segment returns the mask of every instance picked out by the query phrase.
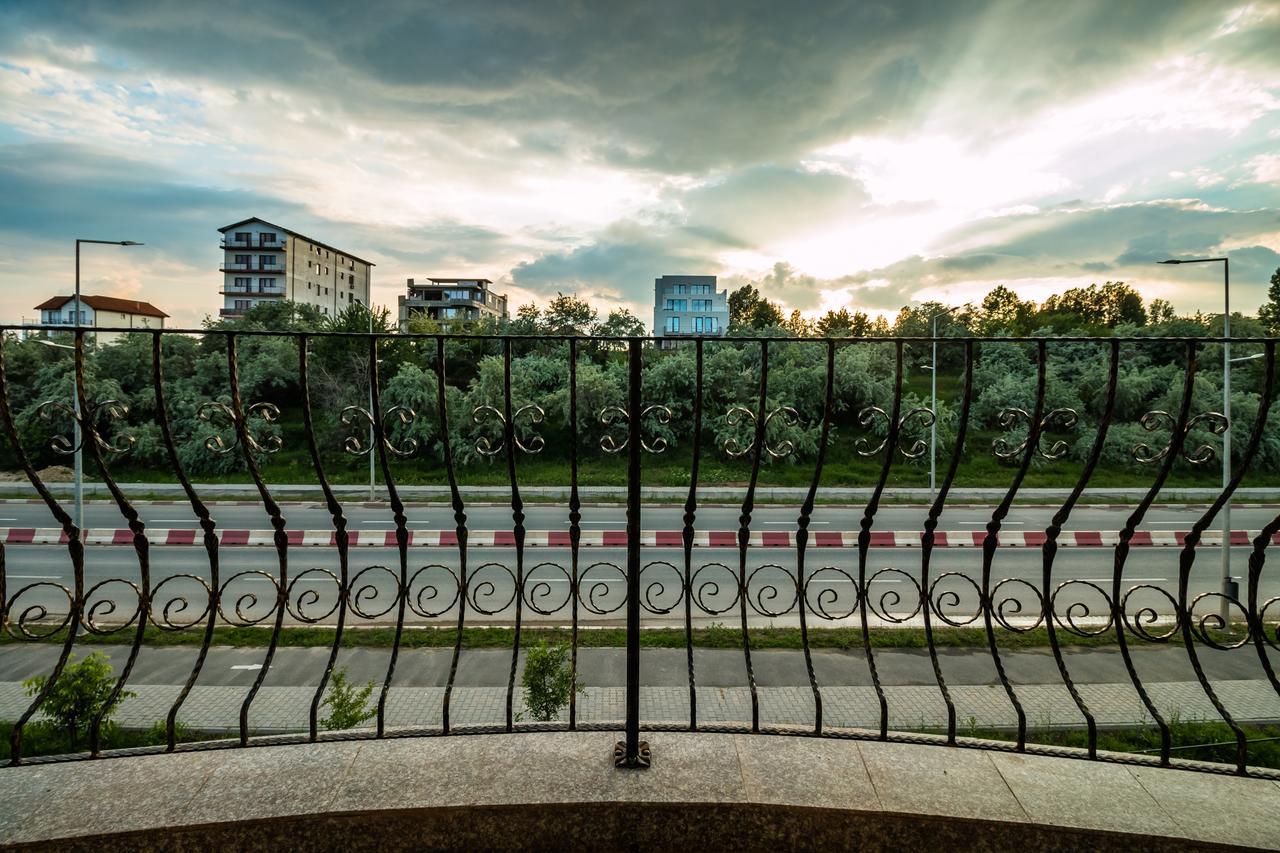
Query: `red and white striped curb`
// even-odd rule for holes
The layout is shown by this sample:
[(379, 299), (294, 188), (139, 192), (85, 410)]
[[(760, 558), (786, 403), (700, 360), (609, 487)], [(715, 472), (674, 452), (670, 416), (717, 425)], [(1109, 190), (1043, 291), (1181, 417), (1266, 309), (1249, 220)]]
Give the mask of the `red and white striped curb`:
[[(0, 542), (11, 545), (32, 544), (67, 544), (66, 534), (59, 528), (0, 528)], [(1119, 543), (1119, 531), (1064, 531), (1056, 541), (1060, 547), (1113, 547)], [(216, 530), (219, 546), (274, 546), (274, 530)], [(191, 529), (147, 529), (146, 536), (151, 545), (186, 546), (203, 544), (203, 531)], [(1181, 547), (1186, 543), (1187, 531), (1160, 531), (1136, 531), (1129, 543), (1134, 547)], [(935, 548), (982, 547), (988, 533), (984, 531), (936, 531)], [(923, 534), (918, 531), (873, 531), (870, 535), (870, 547), (920, 547)], [(134, 538), (132, 531), (125, 529), (87, 529), (81, 532), (84, 545), (130, 546)], [(827, 531), (810, 533), (809, 545), (819, 548), (857, 548), (858, 531)], [(457, 547), (458, 541), (455, 531), (409, 530), (409, 545), (416, 547)], [(468, 547), (516, 547), (516, 537), (511, 530), (489, 531), (468, 531)], [(314, 531), (286, 530), (289, 546), (334, 547), (337, 543), (333, 530)], [(524, 546), (538, 548), (567, 548), (571, 546), (569, 531), (526, 531)], [(692, 545), (701, 548), (737, 548), (738, 531), (695, 531)], [(795, 548), (795, 533), (780, 531), (759, 531), (750, 533), (749, 544), (756, 548)], [(1042, 531), (1012, 531), (999, 534), (998, 543), (1001, 547), (1032, 548), (1044, 545), (1048, 536)], [(362, 547), (397, 547), (395, 531), (350, 531), (349, 545)], [(626, 548), (626, 531), (581, 531), (580, 546)], [(683, 546), (682, 531), (642, 531), (642, 546), (678, 548)], [(1232, 530), (1231, 544), (1249, 546), (1260, 531)], [(1206, 531), (1199, 542), (1203, 546), (1221, 545), (1221, 531)], [(1272, 544), (1280, 544), (1280, 532), (1271, 538)]]

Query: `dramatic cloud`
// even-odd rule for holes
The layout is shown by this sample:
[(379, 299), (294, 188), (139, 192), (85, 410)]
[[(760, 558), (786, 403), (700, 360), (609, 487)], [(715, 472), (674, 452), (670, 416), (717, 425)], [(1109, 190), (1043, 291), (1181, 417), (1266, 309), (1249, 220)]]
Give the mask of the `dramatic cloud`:
[(155, 301), (187, 325), (218, 308), (217, 227), (253, 214), (274, 220), (375, 260), (375, 300), (391, 304), (406, 275), (475, 274), (497, 279), (518, 301), (573, 291), (606, 305), (624, 302), (648, 317), (652, 279), (666, 273), (716, 273), (731, 283), (752, 281), (791, 306), (811, 313), (844, 304), (887, 313), (916, 298), (970, 299), (1000, 280), (1034, 298), (1064, 286), (1120, 277), (1187, 310), (1212, 310), (1219, 296), (1198, 273), (1151, 267), (1156, 256), (1230, 251), (1242, 308), (1260, 303), (1280, 241), (1280, 5), (1083, 1), (1054, 9), (1002, 0), (780, 3), (755, 2), (614, 4), (461, 2), (325, 3), (11, 2), (0, 7), (0, 313), (12, 321), (70, 280), (69, 247), (75, 236), (141, 239), (148, 247), (94, 256), (87, 274), (101, 286)]

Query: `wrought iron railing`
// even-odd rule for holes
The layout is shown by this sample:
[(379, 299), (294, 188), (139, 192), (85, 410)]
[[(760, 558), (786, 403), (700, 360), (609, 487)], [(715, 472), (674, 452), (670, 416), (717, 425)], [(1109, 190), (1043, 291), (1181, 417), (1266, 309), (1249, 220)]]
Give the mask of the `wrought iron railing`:
[[(0, 335), (0, 425), (8, 452), (56, 523), (70, 562), (72, 581), (15, 582), (0, 545), (0, 614), (8, 639), (59, 642), (59, 656), (11, 729), (11, 761), (23, 761), (23, 731), (42, 713), (81, 636), (118, 637), (130, 647), (106, 704), (124, 692), (150, 629), (200, 634), (199, 650), (164, 719), (168, 750), (179, 748), (174, 731), (220, 625), (269, 627), (258, 674), (239, 705), (238, 745), (256, 743), (249, 717), (286, 627), (325, 624), (335, 628), (303, 733), (265, 741), (558, 729), (622, 729), (616, 764), (643, 767), (650, 760), (644, 730), (746, 731), (965, 745), (937, 639), (940, 630), (979, 627), (998, 682), (1017, 718), (1005, 749), (1055, 751), (1032, 743), (1019, 685), (1006, 670), (1002, 639), (1042, 629), (1059, 675), (1088, 731), (1084, 757), (1123, 760), (1099, 751), (1099, 722), (1075, 680), (1065, 637), (1111, 638), (1161, 743), (1153, 763), (1176, 764), (1169, 715), (1153, 697), (1134, 659), (1137, 645), (1181, 644), (1198, 685), (1235, 737), (1234, 772), (1249, 772), (1246, 734), (1202, 664), (1206, 648), (1256, 656), (1259, 675), (1280, 695), (1272, 652), (1280, 648), (1272, 586), (1264, 576), (1267, 549), (1280, 535), (1280, 514), (1235, 545), (1248, 552), (1245, 595), (1192, 582), (1192, 568), (1206, 536), (1245, 478), (1267, 472), (1259, 457), (1280, 430), (1274, 413), (1275, 339), (1234, 339), (1261, 352), (1249, 415), (1230, 476), (1176, 539), (1176, 589), (1127, 579), (1126, 564), (1146, 515), (1172, 477), (1216, 459), (1210, 438), (1234, 425), (1198, 404), (1199, 356), (1220, 339), (1112, 338), (940, 339), (955, 358), (951, 433), (922, 528), (914, 535), (918, 567), (875, 566), (872, 555), (884, 542), (876, 521), (894, 477), (931, 449), (921, 435), (940, 415), (904, 392), (911, 360), (934, 339), (694, 338), (677, 350), (691, 369), (684, 400), (654, 400), (643, 387), (646, 363), (674, 356), (649, 338), (427, 336), (206, 330), (134, 332), (146, 355), (157, 440), (200, 530), (208, 572), (166, 571), (152, 560), (155, 541), (117, 473), (135, 444), (127, 406), (94, 396), (103, 378), (86, 369), (95, 350), (78, 330), (70, 360), (75, 399), (51, 395), (34, 408), (47, 425), (75, 422), (84, 434), (83, 449), (129, 532), (111, 541), (136, 553), (137, 575), (91, 581), (92, 546), (65, 502), (37, 471), (39, 456), (75, 453), (74, 440), (58, 434), (39, 447), (15, 400), (32, 397), (30, 375), (16, 375), (12, 327)], [(1130, 448), (1142, 486), (1121, 530), (1094, 544), (1111, 552), (1110, 580), (1062, 576), (1054, 565), (1072, 516), (1103, 462), (1119, 419), (1128, 354), (1159, 351), (1179, 380), (1170, 409), (1146, 411), (1136, 421), (1142, 432), (1168, 436)], [(523, 629), (536, 622), (570, 627), (571, 667), (577, 673), (580, 627), (625, 619), (625, 703), (621, 721), (580, 721), (575, 693), (559, 723), (520, 723), (515, 689)], [(521, 472), (524, 458), (547, 450), (545, 401), (520, 399), (511, 376), (520, 352), (549, 349), (564, 360), (563, 433), (554, 440), (568, 488), (564, 511), (566, 559), (532, 561)], [(238, 457), (270, 522), (275, 568), (227, 572), (215, 511), (189, 474), (191, 440), (212, 456)], [(371, 731), (330, 735), (319, 731), (318, 716), (349, 626), (359, 619), (395, 628)], [(938, 735), (893, 731), (875, 631), (906, 625), (919, 627), (948, 722)], [(387, 705), (407, 627), (439, 625), (456, 633), (437, 727), (401, 731), (387, 725)], [(514, 628), (503, 721), (490, 726), (455, 725), (449, 717), (466, 629), (477, 622)], [(878, 724), (864, 730), (829, 725), (810, 639), (818, 624), (854, 627), (878, 705)], [(775, 619), (796, 629), (814, 714), (804, 727), (763, 724), (753, 657), (753, 629)], [(971, 537), (981, 565), (974, 573), (934, 568), (949, 498), (967, 461), (984, 455), (973, 436), (985, 430), (1006, 483), (998, 489), (983, 529)], [(300, 440), (329, 515), (337, 569), (293, 567), (308, 558), (263, 467), (287, 440)], [(736, 622), (750, 703), (749, 717), (734, 725), (700, 719), (694, 627), (719, 618)], [(1061, 464), (1072, 450), (1073, 476), (1046, 529), (1021, 541), (1042, 554), (1040, 582), (995, 574), (1008, 514), (1036, 467)], [(375, 460), (395, 527), (382, 543), (396, 555), (392, 565), (359, 559), (326, 437), (339, 433), (343, 452)], [(644, 721), (640, 706), (642, 620), (658, 615), (684, 631), (688, 703), (685, 721)], [(588, 558), (580, 478), (583, 461), (601, 455), (625, 460), (625, 536), (611, 540), (626, 552), (623, 563)], [(784, 566), (764, 550), (752, 524), (765, 467), (795, 457), (801, 434), (812, 442)], [(810, 531), (839, 429), (858, 437), (837, 452), (877, 461), (858, 498), (856, 537), (834, 543)], [(278, 431), (281, 406), (243, 396), (241, 348), (265, 338), (284, 342), (296, 363), (299, 429), (288, 439)], [(645, 459), (677, 445), (690, 463), (680, 531), (650, 544), (642, 526)], [(986, 348), (1013, 348), (1028, 359), (1028, 405), (1003, 407), (994, 423), (978, 423), (975, 367)], [(225, 393), (207, 400), (173, 399), (165, 343), (191, 335), (225, 357)], [(463, 465), (502, 464), (511, 509), (509, 531), (477, 545), (469, 527)], [(730, 537), (703, 542), (699, 514), (703, 467), (730, 459), (745, 467), (737, 527)], [(410, 525), (399, 479), (418, 461), (446, 486), (455, 526), (424, 546)], [(342, 407), (313, 407), (314, 351), (341, 346), (364, 373), (344, 383), (368, 399)], [(1081, 434), (1082, 412), (1049, 403), (1055, 350), (1067, 348), (1092, 364), (1090, 429)], [(849, 409), (841, 391), (841, 352), (860, 347), (886, 354), (887, 394)], [(726, 391), (711, 385), (709, 360), (727, 348), (752, 365), (749, 394), (716, 412), (707, 408)], [(458, 412), (453, 370), (477, 376), (477, 352), (495, 360), (500, 390), (487, 401)], [(399, 348), (409, 347), (423, 364), (418, 409), (390, 396), (384, 376)], [(805, 406), (793, 398), (798, 388), (771, 386), (771, 358), (797, 347), (818, 382)], [(614, 399), (590, 403), (579, 381), (591, 359), (611, 363), (626, 380)], [(103, 713), (88, 722), (89, 755), (99, 755)], [(180, 434), (172, 414), (194, 411), (198, 434)], [(694, 553), (705, 545), (726, 548), (732, 558), (701, 560)], [(482, 559), (475, 551), (502, 544), (510, 561)], [(268, 586), (268, 595), (245, 590), (248, 579)], [(430, 441), (409, 429), (431, 423)], [(684, 439), (665, 431), (681, 418)], [(676, 556), (645, 557), (660, 545)]]

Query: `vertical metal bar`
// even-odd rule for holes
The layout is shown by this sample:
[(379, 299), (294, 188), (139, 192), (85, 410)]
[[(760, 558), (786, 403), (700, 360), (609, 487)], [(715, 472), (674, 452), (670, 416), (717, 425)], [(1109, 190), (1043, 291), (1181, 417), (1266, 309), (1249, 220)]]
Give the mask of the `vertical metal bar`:
[(748, 595), (747, 558), (750, 541), (750, 527), (754, 505), (754, 496), (758, 481), (762, 456), (766, 442), (767, 396), (769, 358), (769, 340), (765, 338), (760, 340), (761, 350), (760, 379), (755, 424), (751, 474), (741, 509), (737, 539), (739, 561), (738, 595), (743, 652), (751, 700), (751, 731), (759, 732), (759, 705), (758, 692), (752, 663), (748, 619)]
[[(1247, 582), (1249, 634), (1263, 670), (1274, 691), (1280, 696), (1280, 682), (1267, 650), (1266, 628), (1260, 608), (1259, 595), (1260, 578), (1266, 555), (1266, 549), (1280, 529), (1280, 514), (1278, 514), (1254, 537), (1248, 560), (1248, 575)], [(1269, 385), (1275, 381), (1275, 341), (1268, 341), (1265, 345), (1265, 367)]]
[[(967, 338), (964, 342), (964, 358), (962, 400), (951, 459), (941, 487), (936, 494), (925, 521), (921, 547), (921, 578), (922, 612), (926, 643), (935, 677), (947, 710), (947, 740), (950, 745), (956, 744), (957, 717), (955, 705), (945, 681), (933, 632), (932, 619), (934, 605), (930, 577), (931, 559), (936, 540), (936, 529), (948, 495), (954, 481), (963, 453), (969, 423), (972, 398), (973, 360), (973, 340)], [(935, 421), (938, 412), (932, 411)]]
[(200, 648), (188, 677), (168, 713), (165, 725), (168, 752), (176, 748), (176, 718), (201, 672), (210, 647), (217, 618), (217, 600), (220, 583), (220, 566), (216, 526), (207, 507), (196, 492), (185, 472), (178, 453), (167, 411), (167, 403), (164, 388), (162, 362), (162, 331), (156, 329), (152, 335), (152, 374), (156, 416), (169, 462), (179, 481), (203, 532), (202, 541), (210, 567), (210, 579), (206, 618)]
[(518, 451), (514, 422), (514, 409), (512, 401), (512, 338), (503, 337), (504, 402), (504, 439), (511, 492), (511, 503), (516, 556), (515, 599), (515, 622), (511, 661), (508, 679), (506, 703), (506, 731), (512, 731), (514, 721), (513, 703), (515, 678), (519, 660), (522, 620), (522, 606), (524, 598), (524, 550), (525, 534), (523, 504), (519, 491), (516, 460)]
[(1046, 629), (1052, 653), (1063, 681), (1077, 707), (1086, 720), (1088, 752), (1091, 758), (1095, 758), (1097, 751), (1097, 729), (1096, 720), (1078, 690), (1068, 671), (1057, 634), (1052, 581), (1052, 571), (1058, 547), (1057, 540), (1074, 507), (1099, 463), (1113, 417), (1118, 385), (1119, 341), (1112, 338), (1109, 345), (1110, 355), (1106, 398), (1094, 444), (1074, 488), (1052, 519), (1046, 531), (1046, 538), (1042, 550), (1042, 596)]
[(248, 742), (248, 716), (250, 707), (269, 671), (279, 639), (286, 610), (286, 598), (288, 586), (288, 540), (285, 520), (280, 508), (263, 480), (253, 453), (254, 444), (248, 431), (245, 409), (241, 397), (235, 332), (227, 332), (228, 377), (234, 426), (245, 463), (253, 480), (273, 528), (273, 541), (277, 554), (279, 570), (273, 629), (261, 667), (241, 706), (239, 716), (239, 739), (242, 746)]
[(439, 334), (436, 338), (436, 362), (437, 406), (442, 447), (450, 490), (459, 558), (459, 576), (458, 616), (455, 641), (442, 707), (442, 731), (447, 735), (450, 730), (450, 704), (460, 658), (465, 625), (468, 588), (467, 552), (468, 542), (467, 516), (458, 485), (451, 444), (447, 402), (446, 337)]
[(386, 705), (395, 671), (403, 635), (408, 583), (408, 546), (409, 536), (404, 504), (399, 497), (397, 487), (390, 468), (388, 449), (389, 442), (386, 436), (381, 411), (378, 365), (378, 337), (370, 335), (369, 340), (369, 362), (371, 398), (374, 409), (370, 414), (373, 425), (376, 449), (396, 528), (395, 532), (400, 570), (397, 592), (397, 620), (386, 674), (379, 696), (376, 721), (376, 735), (383, 738), (385, 732)]
[(1177, 458), (1181, 455), (1192, 403), (1196, 366), (1196, 341), (1185, 341), (1186, 363), (1181, 405), (1178, 416), (1173, 425), (1170, 442), (1162, 464), (1149, 490), (1130, 515), (1119, 534), (1114, 556), (1112, 591), (1113, 618), (1118, 643), (1127, 672), (1140, 699), (1160, 731), (1161, 741), (1161, 764), (1169, 765), (1171, 742), (1171, 733), (1167, 723), (1148, 693), (1137, 671), (1126, 637), (1127, 620), (1124, 611), (1124, 601), (1121, 590), (1125, 565), (1131, 548), (1130, 542), (1137, 528), (1162, 488)]
[(627, 535), (627, 591), (626, 608), (627, 630), (625, 718), (625, 741), (615, 746), (615, 765), (630, 768), (648, 767), (650, 763), (649, 745), (639, 740), (640, 690), (640, 581), (641, 482), (642, 339), (633, 337), (628, 343), (628, 482), (626, 519)]
[(22, 734), (27, 724), (57, 684), (68, 661), (77, 637), (84, 610), (84, 547), (80, 528), (57, 501), (37, 474), (21, 442), (12, 417), (4, 356), (5, 335), (0, 333), (0, 423), (25, 475), (62, 529), (73, 570), (73, 589), (69, 595), (69, 611), (65, 637), (57, 659), (42, 687), (33, 697), (26, 709), (14, 723), (10, 732), (10, 765), (22, 764)]
[(802, 645), (807, 674), (815, 704), (814, 734), (822, 734), (823, 709), (821, 693), (816, 677), (809, 641), (806, 615), (807, 603), (805, 573), (805, 560), (809, 527), (826, 455), (833, 411), (833, 397), (835, 344), (834, 340), (828, 339), (826, 343), (826, 375), (821, 432), (813, 478), (797, 519), (796, 546), (796, 587)]
[(895, 374), (893, 400), (888, 420), (888, 430), (885, 442), (885, 456), (877, 483), (865, 508), (860, 524), (858, 540), (858, 581), (860, 625), (864, 651), (880, 709), (879, 724), (879, 737), (886, 740), (888, 729), (888, 703), (879, 676), (870, 638), (868, 612), (869, 585), (867, 577), (867, 568), (872, 526), (898, 447), (901, 422), (901, 405), (903, 378), (903, 341), (896, 341), (895, 345)]
[(1047, 359), (1046, 342), (1041, 339), (1036, 342), (1037, 372), (1035, 401), (1028, 425), (1026, 448), (1012, 481), (1003, 498), (994, 511), (987, 525), (982, 550), (981, 607), (989, 651), (999, 679), (1015, 711), (1018, 720), (1016, 748), (1019, 752), (1026, 749), (1026, 714), (1005, 669), (999, 650), (994, 627), (995, 604), (992, 597), (991, 579), (994, 557), (999, 545), (998, 534), (1034, 458), (1038, 451), (1044, 415)]
[(577, 379), (578, 337), (569, 338), (569, 371), (568, 376), (571, 484), (569, 503), (569, 531), (571, 554), (571, 571), (570, 575), (571, 635), (570, 665), (571, 685), (569, 704), (569, 729), (574, 730), (577, 724), (577, 688), (579, 621), (578, 605), (579, 554), (581, 534), (581, 522), (578, 460), (579, 432), (577, 400)]
[(684, 506), (682, 537), (684, 564), (684, 592), (685, 632), (690, 710), (690, 731), (697, 731), (697, 704), (692, 629), (692, 551), (694, 539), (697, 504), (697, 495), (702, 435), (704, 353), (704, 339), (700, 337), (695, 340), (695, 384), (693, 404), (693, 441), (689, 491)]
[[(1250, 469), (1261, 441), (1265, 425), (1273, 400), (1274, 379), (1272, 365), (1269, 358), (1267, 376), (1253, 429), (1240, 465), (1220, 495), (1196, 522), (1186, 536), (1179, 560), (1178, 608), (1183, 640), (1191, 665), (1204, 692), (1235, 736), (1237, 750), (1236, 767), (1238, 773), (1244, 775), (1247, 761), (1247, 736), (1221, 701), (1204, 671), (1195, 646), (1195, 634), (1192, 628), (1192, 608), (1189, 602), (1189, 588), (1190, 574), (1195, 558), (1195, 550), (1204, 532), (1212, 523), (1216, 513), (1228, 505), (1234, 492)], [(1222, 611), (1228, 611), (1233, 600), (1224, 589), (1222, 595)], [(1224, 454), (1229, 448), (1226, 439), (1233, 425), (1228, 420), (1224, 440)], [(1230, 546), (1230, 529), (1224, 531), (1226, 546)], [(1223, 629), (1230, 625), (1229, 620), (1219, 615)], [(1267, 353), (1273, 353), (1273, 344), (1268, 344)]]
[[(151, 588), (149, 541), (145, 534), (145, 526), (136, 510), (129, 502), (114, 480), (104, 458), (96, 426), (90, 418), (86, 417), (81, 431), (82, 443), (88, 443), (95, 464), (116, 505), (132, 534), (132, 543), (139, 565), (140, 592), (135, 613), (136, 620), (133, 640), (119, 675), (99, 709), (89, 721), (88, 736), (90, 754), (96, 757), (100, 753), (102, 723), (106, 715), (115, 704), (136, 662), (147, 628)], [(74, 354), (75, 391), (80, 411), (86, 415), (90, 412), (86, 389), (85, 366), (82, 333), (78, 332)], [(93, 610), (89, 609), (87, 630), (95, 631), (92, 624)]]
[(318, 739), (318, 714), (325, 690), (333, 673), (343, 637), (348, 606), (349, 574), (349, 547), (350, 537), (344, 512), (326, 476), (317, 440), (310, 395), (309, 374), (309, 336), (305, 333), (298, 336), (299, 362), (299, 379), (302, 402), (303, 425), (314, 470), (321, 488), (334, 528), (335, 543), (339, 562), (338, 595), (334, 637), (322, 676), (310, 704), (308, 721), (310, 741)]
[(1222, 531), (1221, 558), (1221, 591), (1223, 595), (1221, 602), (1220, 617), (1225, 625), (1230, 623), (1230, 606), (1226, 595), (1231, 587), (1230, 560), (1231, 502), (1228, 487), (1231, 478), (1232, 462), (1232, 438), (1231, 377), (1231, 318), (1229, 292), (1229, 258), (1223, 257), (1224, 284), (1223, 369), (1223, 415), (1227, 422), (1227, 429), (1223, 436), (1222, 487), (1227, 499), (1222, 510), (1221, 527)]

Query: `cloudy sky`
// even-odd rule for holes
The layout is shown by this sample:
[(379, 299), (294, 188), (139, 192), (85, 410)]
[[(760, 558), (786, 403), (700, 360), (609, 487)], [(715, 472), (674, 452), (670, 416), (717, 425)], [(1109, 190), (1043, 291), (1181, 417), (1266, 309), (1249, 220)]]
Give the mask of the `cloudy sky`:
[(1255, 311), (1280, 253), (1280, 2), (965, 2), (531, 2), (384, 3), (0, 2), (0, 319), (15, 323), (48, 294), (70, 291), (74, 237), (140, 240), (146, 247), (89, 249), (84, 262), (85, 290), (151, 300), (189, 326), (221, 306), (217, 227), (260, 215), (376, 262), (374, 301), (393, 305), (406, 276), (479, 275), (499, 281), (520, 302), (573, 291), (603, 307), (624, 302), (649, 319), (653, 277), (668, 273), (718, 274), (731, 285), (753, 280), (771, 297), (808, 313), (843, 306), (890, 312), (916, 299), (966, 301), (1003, 282), (1030, 299), (1091, 281), (1124, 280), (1185, 310), (1221, 310), (1218, 270), (1154, 266), (1161, 257), (1228, 253), (1233, 263), (1233, 308)]

